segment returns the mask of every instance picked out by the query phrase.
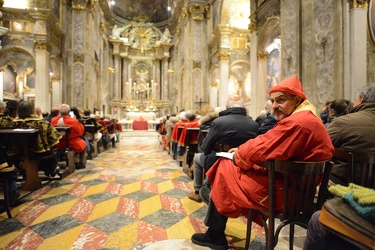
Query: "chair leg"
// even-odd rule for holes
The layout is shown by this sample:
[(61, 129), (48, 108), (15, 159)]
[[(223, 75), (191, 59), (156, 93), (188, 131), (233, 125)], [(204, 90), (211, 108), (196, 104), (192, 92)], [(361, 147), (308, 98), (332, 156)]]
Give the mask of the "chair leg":
[(251, 237), (251, 230), (252, 224), (253, 210), (251, 209), (249, 209), (248, 215), (247, 226), (246, 233), (246, 237), (245, 250), (248, 250), (249, 248)]
[(10, 197), (9, 198), (10, 194), (10, 186), (9, 182), (7, 178), (4, 178), (4, 197), (5, 207), (8, 217), (8, 218), (12, 218), (12, 215), (10, 211), (10, 199), (9, 201)]
[(294, 229), (295, 227), (293, 223), (291, 224), (290, 225), (289, 240), (289, 249), (292, 250), (293, 250), (294, 240)]

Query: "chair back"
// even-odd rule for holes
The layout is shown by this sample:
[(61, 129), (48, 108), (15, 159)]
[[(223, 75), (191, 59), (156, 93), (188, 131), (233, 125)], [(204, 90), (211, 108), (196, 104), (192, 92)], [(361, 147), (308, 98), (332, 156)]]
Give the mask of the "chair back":
[(354, 183), (366, 187), (370, 188), (375, 189), (375, 153), (364, 152), (345, 150), (340, 148), (336, 148), (334, 158), (341, 161), (347, 163), (348, 176), (347, 177), (348, 183)]
[[(269, 188), (269, 206), (268, 217), (276, 217), (283, 221), (289, 221), (285, 224), (295, 223), (306, 228), (307, 224), (313, 213), (321, 208), (324, 202), (327, 186), (333, 163), (328, 161), (312, 162), (290, 161), (271, 160), (257, 164), (268, 169)], [(275, 181), (275, 176), (277, 175), (283, 177), (283, 186), (282, 205), (283, 203), (282, 211), (275, 211), (276, 198)], [(318, 185), (319, 189), (318, 200), (315, 200)]]
[[(266, 249), (273, 249), (277, 245), (279, 233), (283, 227), (289, 225), (289, 249), (293, 249), (294, 233), (294, 225), (296, 224), (306, 229), (308, 222), (315, 211), (321, 209), (326, 197), (328, 181), (334, 163), (330, 161), (312, 162), (289, 161), (275, 160), (269, 160), (256, 164), (267, 169), (268, 175), (268, 210), (259, 210), (265, 231), (266, 237)], [(252, 219), (253, 215), (253, 209), (249, 209), (248, 221), (247, 225), (245, 249), (248, 249), (250, 243)], [(282, 197), (276, 194), (278, 190), (276, 190), (276, 177), (282, 177), (283, 186)], [(282, 199), (282, 211), (276, 211), (276, 196)], [(282, 221), (275, 231), (275, 217)], [(318, 185), (319, 189), (317, 200), (315, 200)], [(265, 221), (268, 215), (268, 223)]]

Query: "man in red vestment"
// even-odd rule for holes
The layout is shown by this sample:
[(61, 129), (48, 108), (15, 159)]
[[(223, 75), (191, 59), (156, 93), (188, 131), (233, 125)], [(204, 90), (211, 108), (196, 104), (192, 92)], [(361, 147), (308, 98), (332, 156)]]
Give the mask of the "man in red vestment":
[[(75, 118), (69, 117), (70, 107), (68, 104), (61, 104), (59, 107), (60, 116), (52, 117), (51, 124), (55, 127), (70, 127), (69, 140), (69, 147), (75, 151), (75, 152), (80, 154), (80, 160), (78, 168), (84, 168), (85, 164), (84, 160), (86, 145), (86, 141), (82, 139), (82, 137), (85, 131), (83, 125)], [(65, 150), (66, 144), (65, 136), (64, 135), (57, 146), (58, 150), (61, 151)]]
[[(271, 88), (269, 93), (275, 117), (278, 121), (275, 127), (264, 134), (260, 135), (229, 151), (233, 154), (233, 160), (221, 158), (215, 163), (207, 173), (209, 180), (212, 185), (211, 195), (205, 223), (208, 228), (207, 233), (194, 234), (191, 239), (193, 243), (203, 246), (207, 246), (216, 249), (228, 249), (228, 245), (224, 231), (228, 217), (235, 218), (242, 214), (246, 216), (249, 208), (258, 209), (267, 209), (268, 205), (268, 179), (266, 170), (256, 165), (257, 163), (272, 159), (283, 160), (312, 161), (324, 161), (329, 159), (333, 156), (334, 148), (323, 124), (315, 113), (315, 108), (307, 99), (303, 91), (300, 81), (295, 76), (284, 80)], [(276, 209), (281, 209), (282, 199), (276, 199)]]

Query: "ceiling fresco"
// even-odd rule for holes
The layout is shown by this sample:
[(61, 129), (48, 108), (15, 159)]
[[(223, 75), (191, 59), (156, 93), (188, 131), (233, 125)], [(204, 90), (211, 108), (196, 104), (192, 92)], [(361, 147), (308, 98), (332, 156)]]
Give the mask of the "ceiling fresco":
[[(114, 5), (112, 7), (113, 13), (122, 18), (128, 20), (133, 20), (149, 22), (156, 23), (162, 22), (168, 19), (170, 13), (167, 11), (168, 4), (172, 0), (116, 0)], [(147, 20), (139, 20), (139, 17), (147, 17)]]

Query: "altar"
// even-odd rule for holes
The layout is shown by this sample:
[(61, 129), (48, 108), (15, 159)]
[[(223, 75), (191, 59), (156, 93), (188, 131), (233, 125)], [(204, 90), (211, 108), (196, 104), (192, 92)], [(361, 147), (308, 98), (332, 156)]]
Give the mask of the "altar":
[(156, 114), (153, 112), (128, 112), (126, 116), (126, 120), (133, 120), (131, 121), (138, 120), (142, 120), (142, 119), (146, 121), (152, 120), (156, 120)]

